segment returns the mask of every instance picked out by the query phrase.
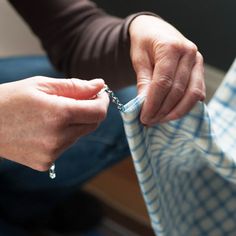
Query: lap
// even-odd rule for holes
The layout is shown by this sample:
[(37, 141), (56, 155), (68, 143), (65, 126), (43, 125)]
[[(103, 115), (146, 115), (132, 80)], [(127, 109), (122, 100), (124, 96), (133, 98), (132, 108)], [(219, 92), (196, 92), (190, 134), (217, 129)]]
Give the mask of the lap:
[(43, 76), (54, 77), (62, 77), (62, 75), (58, 72), (53, 69), (47, 57), (43, 56), (27, 56), (23, 57), (18, 57), (0, 58), (0, 83), (3, 83), (10, 82), (22, 79), (39, 75)]

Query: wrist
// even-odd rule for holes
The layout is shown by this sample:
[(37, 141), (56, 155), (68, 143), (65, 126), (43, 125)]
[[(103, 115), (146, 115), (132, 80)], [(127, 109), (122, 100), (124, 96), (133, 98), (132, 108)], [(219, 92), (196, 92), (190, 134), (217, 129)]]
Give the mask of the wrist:
[(153, 13), (147, 12), (143, 12), (139, 14), (138, 14), (134, 17), (133, 18), (129, 25), (129, 35), (130, 35), (134, 32), (135, 32), (136, 25), (144, 24), (144, 23), (148, 21), (146, 20), (155, 19), (163, 19), (161, 18), (157, 15)]

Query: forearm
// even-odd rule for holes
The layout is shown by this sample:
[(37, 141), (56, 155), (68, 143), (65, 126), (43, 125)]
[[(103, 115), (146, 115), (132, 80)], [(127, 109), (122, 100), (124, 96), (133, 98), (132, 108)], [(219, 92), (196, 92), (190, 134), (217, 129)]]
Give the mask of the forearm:
[(129, 23), (136, 16), (131, 16), (125, 20), (110, 16), (105, 13), (101, 10), (97, 8), (95, 4), (85, 0), (59, 0), (55, 1), (43, 0), (38, 1), (24, 0), (9, 0), (22, 16), (30, 25), (32, 29), (38, 36), (41, 40), (43, 45), (55, 67), (69, 77), (80, 77), (84, 79), (89, 79), (95, 77), (100, 77), (104, 78), (111, 88), (116, 89), (135, 82), (135, 76), (130, 58), (130, 46), (128, 30)]

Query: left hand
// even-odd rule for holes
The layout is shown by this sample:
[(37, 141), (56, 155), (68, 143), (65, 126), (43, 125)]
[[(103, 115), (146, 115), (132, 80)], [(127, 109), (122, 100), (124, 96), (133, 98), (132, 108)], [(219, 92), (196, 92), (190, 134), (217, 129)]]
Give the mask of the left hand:
[(190, 111), (197, 101), (205, 99), (205, 87), (204, 78), (203, 59), (195, 44), (184, 37), (181, 33), (168, 23), (157, 17), (146, 15), (142, 15), (135, 18), (132, 22), (129, 30), (131, 42), (131, 58), (137, 77), (138, 94), (144, 92), (146, 96), (141, 113), (140, 119), (143, 124), (151, 125), (162, 122), (178, 119)]

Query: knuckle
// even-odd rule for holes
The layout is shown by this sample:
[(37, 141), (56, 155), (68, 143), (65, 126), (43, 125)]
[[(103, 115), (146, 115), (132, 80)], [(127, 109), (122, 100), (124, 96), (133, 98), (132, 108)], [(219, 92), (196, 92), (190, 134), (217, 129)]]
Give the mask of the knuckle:
[(173, 81), (171, 77), (167, 75), (162, 75), (156, 82), (158, 87), (160, 87), (165, 90), (168, 89), (170, 89), (172, 87), (173, 83)]
[(138, 67), (138, 66), (142, 65), (142, 59), (141, 58), (137, 56), (133, 56), (132, 60), (133, 64), (133, 65)]
[(190, 55), (195, 56), (197, 53), (198, 49), (196, 45), (193, 43), (191, 42), (187, 44), (186, 47), (186, 52)]
[(183, 97), (183, 96), (185, 93), (185, 88), (182, 84), (178, 83), (175, 83), (173, 86), (173, 92), (176, 98), (177, 97), (180, 98), (178, 97)]
[(194, 88), (190, 90), (190, 93), (194, 100), (198, 101), (199, 100), (204, 100), (205, 98), (205, 92), (198, 88)]
[(197, 51), (198, 53), (198, 49), (197, 47), (193, 42), (189, 41), (183, 41), (185, 42), (178, 40), (173, 40), (171, 41), (162, 43), (162, 47), (165, 48), (165, 51), (169, 51), (177, 53), (187, 53), (191, 55), (196, 55)]
[(198, 61), (203, 64), (204, 63), (204, 59), (201, 53), (199, 52), (197, 52), (196, 56)]
[(182, 51), (182, 46), (180, 42), (178, 41), (172, 41), (168, 42), (165, 46), (165, 47), (167, 51), (178, 52)]

